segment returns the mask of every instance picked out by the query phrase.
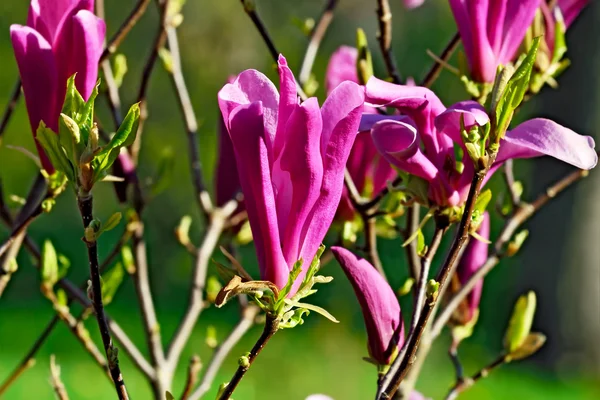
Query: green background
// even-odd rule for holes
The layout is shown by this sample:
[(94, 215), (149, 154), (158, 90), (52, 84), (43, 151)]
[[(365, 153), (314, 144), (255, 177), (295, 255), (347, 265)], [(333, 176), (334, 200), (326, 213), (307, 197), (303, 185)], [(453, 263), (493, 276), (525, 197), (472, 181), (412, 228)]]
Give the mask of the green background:
[[(540, 353), (528, 360), (504, 367), (463, 395), (464, 399), (599, 399), (598, 366), (568, 356), (569, 338), (562, 335), (554, 309), (562, 303), (555, 284), (561, 265), (549, 266), (542, 256), (565, 246), (563, 229), (558, 220), (568, 221), (572, 212), (568, 200), (547, 210), (546, 229), (531, 228), (533, 238), (518, 257), (501, 265), (487, 278), (479, 323), (473, 336), (460, 349), (467, 373), (472, 373), (497, 357), (514, 299), (526, 289), (533, 288), (544, 293), (534, 327), (544, 331), (550, 339)], [(313, 313), (302, 327), (278, 333), (254, 365), (233, 397), (237, 399), (303, 399), (311, 393), (325, 393), (337, 399), (372, 399), (376, 380), (375, 368), (360, 359), (367, 355), (365, 331), (356, 299), (336, 263), (331, 262), (324, 271), (336, 278), (310, 300), (326, 308), (342, 322), (336, 325)], [(187, 137), (167, 74), (159, 62), (150, 83), (149, 112), (141, 154), (140, 177), (155, 176), (158, 158), (170, 150), (175, 156), (174, 176), (168, 190), (152, 199), (144, 215), (154, 296), (164, 341), (170, 338), (185, 309), (193, 260), (177, 243), (172, 232), (182, 215), (193, 215), (192, 237), (197, 243), (203, 227), (196, 207), (188, 169)], [(210, 183), (216, 156), (217, 93), (229, 75), (251, 67), (263, 71), (276, 80), (271, 58), (237, 0), (188, 0), (179, 34), (185, 74), (200, 126), (200, 147), (205, 177)], [(575, 66), (564, 74), (563, 87), (556, 91), (547, 90), (526, 108), (525, 114), (560, 115), (561, 121), (582, 133), (594, 134), (598, 62), (594, 44), (600, 7), (596, 4), (588, 9), (569, 34), (570, 56)], [(5, 395), (5, 399), (53, 399), (49, 379), (49, 356), (55, 353), (68, 391), (72, 399), (113, 399), (113, 387), (61, 323), (36, 357), (37, 363), (20, 378)], [(52, 307), (39, 293), (39, 279), (25, 251), (18, 257), (20, 268), (0, 301), (0, 380), (11, 372), (53, 316)], [(394, 17), (394, 49), (401, 74), (420, 80), (432, 62), (425, 49), (439, 53), (456, 30), (445, 1), (428, 0), (425, 6), (415, 11), (404, 11), (400, 0), (391, 0)], [(58, 201), (54, 211), (35, 222), (28, 232), (39, 243), (48, 237), (73, 263), (68, 277), (78, 283), (86, 278), (87, 262), (74, 195), (68, 190)], [(292, 20), (318, 16), (324, 0), (289, 1), (257, 0), (259, 10), (277, 45), (294, 71), (298, 70), (307, 40)], [(316, 59), (314, 74), (322, 84), (329, 55), (341, 44), (353, 44), (357, 26), (367, 31), (379, 76), (385, 74), (374, 36), (377, 29), (374, 0), (343, 0)], [(34, 150), (24, 105), (20, 103), (0, 146), (0, 176), (6, 195), (25, 196), (37, 171), (32, 162), (7, 144)], [(128, 58), (129, 72), (121, 89), (123, 104), (128, 107), (136, 98), (142, 69), (151, 48), (158, 18), (154, 3), (120, 48)], [(198, 353), (206, 366), (212, 351), (205, 343), (207, 326), (214, 325), (221, 340), (237, 322), (237, 306), (229, 305), (218, 311), (212, 307), (204, 312), (185, 351), (172, 390), (177, 397), (182, 391), (188, 357)], [(25, 23), (28, 2), (12, 0), (0, 3), (0, 105), (6, 104), (18, 75), (8, 34), (10, 23)], [(453, 381), (453, 370), (445, 353), (450, 339), (445, 335), (433, 349), (417, 388), (435, 399), (442, 398)], [(144, 352), (145, 343), (132, 282), (127, 279), (114, 302), (106, 308)], [(553, 160), (518, 162), (518, 177), (536, 183), (525, 186), (528, 199), (567, 169)], [(393, 286), (398, 287), (406, 277), (406, 265), (399, 241), (380, 240), (381, 256)], [(132, 399), (150, 399), (149, 387), (124, 354), (120, 362)], [(231, 378), (238, 356), (249, 349), (261, 330), (254, 327), (235, 348), (215, 381), (215, 386)], [(446, 104), (467, 97), (456, 78), (445, 71), (434, 88)], [(108, 35), (112, 35), (135, 2), (131, 0), (106, 0)], [(96, 189), (96, 215), (103, 218), (120, 209), (110, 185), (102, 184)], [(117, 229), (101, 237), (101, 256), (107, 254), (121, 233)], [(255, 272), (254, 250), (248, 245), (240, 251), (244, 266)], [(98, 113), (107, 126), (111, 123), (103, 100)], [(100, 344), (94, 320), (86, 323), (96, 343)], [(494, 220), (493, 231), (498, 232), (502, 221)], [(215, 387), (205, 398), (214, 398)], [(0, 240), (8, 233), (1, 227)], [(598, 321), (598, 313), (587, 317)], [(527, 267), (539, 272), (526, 273)], [(323, 99), (322, 87), (317, 94)]]

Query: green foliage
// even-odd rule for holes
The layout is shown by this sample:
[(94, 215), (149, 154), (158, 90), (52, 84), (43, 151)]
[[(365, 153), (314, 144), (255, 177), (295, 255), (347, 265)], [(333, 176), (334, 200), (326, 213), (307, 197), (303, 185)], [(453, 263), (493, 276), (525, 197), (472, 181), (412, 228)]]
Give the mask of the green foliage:
[(504, 345), (506, 350), (509, 354), (515, 352), (522, 346), (529, 335), (535, 314), (536, 304), (536, 296), (534, 292), (530, 290), (527, 294), (520, 296), (515, 305), (512, 316), (505, 334)]
[(58, 257), (55, 248), (50, 240), (45, 240), (43, 244), (41, 255), (41, 274), (42, 284), (48, 288), (52, 288), (56, 283), (59, 279), (59, 270)]
[(372, 56), (368, 46), (368, 43), (366, 35), (363, 29), (359, 28), (357, 30), (356, 40), (358, 53), (357, 64), (357, 72), (359, 83), (364, 86), (368, 80), (374, 75)]
[(120, 263), (116, 263), (114, 267), (110, 269), (102, 275), (102, 285), (101, 289), (104, 305), (107, 305), (111, 303), (118, 290), (122, 283), (125, 275), (125, 271), (123, 265)]

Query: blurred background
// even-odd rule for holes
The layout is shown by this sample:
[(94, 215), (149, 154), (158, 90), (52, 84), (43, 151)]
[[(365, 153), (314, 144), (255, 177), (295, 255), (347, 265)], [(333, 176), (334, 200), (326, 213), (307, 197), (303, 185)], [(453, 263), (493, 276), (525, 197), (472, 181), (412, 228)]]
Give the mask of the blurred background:
[[(549, 205), (526, 225), (531, 234), (520, 254), (497, 267), (486, 279), (480, 318), (473, 337), (463, 343), (459, 352), (470, 375), (497, 357), (502, 348), (502, 337), (515, 299), (529, 288), (537, 291), (539, 308), (533, 327), (549, 336), (546, 346), (532, 358), (502, 368), (460, 397), (466, 399), (600, 399), (600, 245), (600, 174), (595, 173)], [(376, 387), (376, 368), (360, 359), (367, 355), (365, 330), (356, 299), (335, 261), (324, 270), (337, 279), (318, 292), (312, 301), (331, 311), (342, 323), (334, 324), (313, 313), (301, 327), (277, 334), (249, 372), (233, 397), (241, 400), (268, 399), (302, 400), (311, 393), (325, 393), (336, 399), (371, 399)], [(193, 215), (192, 238), (198, 241), (202, 227), (189, 178), (186, 132), (167, 75), (159, 62), (152, 78), (149, 95), (149, 118), (144, 132), (140, 176), (151, 177), (157, 172), (157, 160), (170, 151), (175, 157), (174, 173), (170, 188), (151, 200), (145, 216), (152, 286), (163, 338), (170, 338), (185, 309), (193, 259), (177, 242), (172, 232), (183, 215)], [(216, 156), (217, 93), (229, 75), (250, 68), (261, 70), (277, 81), (274, 67), (265, 46), (238, 1), (188, 0), (179, 32), (184, 71), (200, 123), (201, 153), (206, 181), (211, 182)], [(561, 78), (559, 90), (546, 89), (525, 108), (523, 116), (548, 116), (583, 134), (598, 138), (600, 72), (600, 4), (593, 2), (568, 32), (570, 67)], [(66, 388), (73, 399), (113, 399), (113, 387), (64, 325), (60, 323), (36, 357), (37, 363), (18, 380), (5, 395), (6, 399), (54, 399), (49, 380), (49, 354), (56, 354)], [(0, 301), (0, 381), (16, 366), (53, 316), (52, 305), (39, 293), (39, 276), (23, 250), (18, 258), (20, 267)], [(427, 0), (422, 8), (406, 12), (399, 0), (392, 0), (395, 56), (402, 75), (420, 81), (432, 63), (426, 49), (439, 53), (456, 31), (446, 0)], [(88, 271), (78, 212), (71, 190), (61, 195), (53, 212), (36, 220), (28, 232), (39, 243), (48, 238), (73, 263), (68, 277), (77, 283), (84, 280)], [(377, 29), (374, 0), (341, 0), (330, 28), (319, 51), (313, 71), (321, 87), (317, 94), (323, 100), (323, 78), (329, 55), (341, 44), (353, 45), (357, 26), (367, 31), (379, 76), (385, 75), (375, 36)], [(280, 51), (286, 56), (292, 69), (297, 72), (308, 40), (293, 20), (318, 17), (325, 0), (288, 1), (257, 0), (258, 8)], [(0, 176), (6, 195), (25, 196), (37, 172), (32, 161), (6, 145), (34, 148), (24, 105), (20, 103), (0, 146)], [(126, 108), (136, 99), (143, 64), (150, 51), (157, 24), (157, 14), (154, 2), (119, 50), (127, 56), (129, 71), (120, 91)], [(239, 318), (236, 304), (217, 310), (212, 307), (205, 311), (184, 354), (172, 391), (177, 397), (182, 391), (189, 356), (198, 354), (206, 365), (212, 352), (205, 342), (208, 326), (215, 326), (218, 340), (225, 337)], [(7, 103), (17, 77), (8, 26), (26, 21), (28, 1), (0, 1), (0, 107)], [(430, 398), (442, 399), (455, 377), (447, 354), (449, 339), (446, 334), (435, 346), (416, 387)], [(551, 158), (516, 162), (516, 177), (525, 181), (525, 199), (532, 199), (548, 184), (562, 176), (569, 168)], [(145, 343), (132, 282), (126, 280), (108, 311), (145, 352)], [(406, 264), (399, 240), (380, 240), (380, 253), (393, 286), (398, 288), (407, 277)], [(250, 348), (261, 331), (255, 326), (235, 348), (206, 398), (214, 398), (217, 385), (230, 379), (239, 356)], [(150, 399), (150, 389), (124, 353), (120, 362), (132, 399)], [(455, 76), (444, 72), (433, 88), (447, 105), (467, 97)], [(108, 35), (112, 36), (136, 0), (106, 0)], [(109, 184), (96, 188), (96, 215), (104, 219), (120, 208)], [(242, 263), (253, 272), (257, 269), (252, 245), (240, 249)], [(109, 252), (120, 233), (118, 229), (101, 237), (101, 257)], [(95, 321), (86, 323), (96, 343), (100, 344)], [(104, 101), (100, 101), (100, 119), (110, 121)], [(502, 221), (493, 219), (493, 231), (497, 233)], [(0, 241), (9, 233), (1, 226)], [(491, 183), (501, 190), (499, 179)]]

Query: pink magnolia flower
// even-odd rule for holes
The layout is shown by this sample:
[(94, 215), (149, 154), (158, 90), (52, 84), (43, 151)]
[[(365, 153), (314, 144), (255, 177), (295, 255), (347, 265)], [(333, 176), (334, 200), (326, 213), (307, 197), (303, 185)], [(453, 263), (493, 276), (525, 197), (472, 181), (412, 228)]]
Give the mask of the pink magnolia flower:
[[(389, 163), (378, 153), (368, 132), (362, 132), (357, 136), (353, 146), (346, 166), (359, 193), (366, 196), (378, 193), (385, 188), (388, 180), (392, 180), (397, 174)], [(331, 57), (328, 65), (325, 79), (327, 92), (331, 93), (341, 82), (349, 81), (358, 83), (357, 66), (358, 51), (355, 47), (341, 46)], [(347, 188), (344, 186), (342, 197), (337, 211), (336, 218), (343, 221), (349, 221), (354, 219), (355, 213)], [(365, 106), (364, 113), (376, 113), (375, 108)]]
[[(366, 85), (366, 102), (376, 105), (394, 107), (402, 112), (405, 116), (364, 115), (361, 122), (360, 131), (370, 130), (377, 149), (388, 161), (400, 169), (429, 182), (429, 201), (438, 206), (455, 206), (463, 204), (467, 197), (474, 169), (472, 162), (467, 159), (462, 170), (457, 168), (454, 146), (458, 145), (466, 152), (460, 133), (460, 116), (464, 117), (464, 123), (467, 130), (476, 125), (482, 126), (489, 122), (489, 118), (484, 108), (475, 101), (463, 101), (447, 109), (433, 92), (427, 88), (396, 85), (372, 77)], [(518, 158), (528, 158), (548, 155), (582, 169), (592, 169), (597, 163), (598, 157), (594, 149), (594, 140), (588, 136), (583, 136), (550, 120), (538, 118), (527, 121), (507, 132), (501, 143), (498, 156), (487, 178), (507, 159)]]
[(364, 101), (364, 89), (355, 83), (345, 81), (332, 91), (320, 109), (316, 98), (310, 98), (299, 105), (294, 77), (284, 57), (279, 57), (280, 94), (266, 76), (255, 70), (246, 70), (239, 75), (234, 83), (225, 85), (218, 95), (220, 108), (233, 144), (242, 189), (255, 244), (262, 279), (271, 281), (281, 289), (287, 282), (289, 272), (298, 260), (302, 258), (304, 267), (291, 294), (295, 292), (331, 224), (342, 193), (344, 168), (359, 125)]
[[(39, 124), (41, 120), (49, 127), (57, 133), (59, 116), (64, 100), (68, 78), (76, 73), (76, 87), (86, 101), (92, 92), (97, 80), (99, 59), (102, 53), (105, 30), (105, 23), (93, 14), (95, 0), (32, 0), (30, 5), (27, 26), (11, 25), (11, 38), (20, 73), (31, 128), (35, 136)], [(44, 168), (49, 172), (55, 171), (40, 145), (35, 142)]]
[[(487, 261), (489, 244), (475, 238), (471, 237), (460, 262), (457, 268), (456, 277), (458, 281), (458, 285), (451, 287), (458, 289), (468, 281), (484, 264)], [(466, 325), (474, 318), (479, 307), (483, 286), (483, 279), (480, 279), (469, 294), (454, 317), (455, 322), (460, 325)], [(489, 215), (486, 211), (477, 232), (481, 238), (488, 240), (490, 235), (490, 222)]]
[(455, 18), (471, 71), (471, 77), (477, 82), (493, 82), (498, 65), (512, 61), (534, 17), (541, 0), (448, 0)]
[(403, 0), (404, 6), (405, 8), (410, 9), (416, 8), (420, 6), (424, 3), (425, 0)]
[(404, 340), (404, 329), (399, 302), (393, 290), (382, 276), (367, 260), (359, 258), (349, 251), (341, 247), (331, 247), (332, 251), (351, 283), (355, 292), (362, 310), (368, 337), (368, 348), (371, 358), (381, 365), (389, 365), (393, 360)]

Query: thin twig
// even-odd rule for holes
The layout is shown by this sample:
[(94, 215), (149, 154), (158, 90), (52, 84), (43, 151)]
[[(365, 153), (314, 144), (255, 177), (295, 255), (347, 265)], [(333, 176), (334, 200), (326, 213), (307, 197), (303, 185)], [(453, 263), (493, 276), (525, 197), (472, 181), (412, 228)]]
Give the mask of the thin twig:
[(263, 332), (249, 353), (240, 360), (238, 368), (230, 381), (224, 389), (218, 400), (225, 400), (230, 399), (232, 394), (251, 366), (254, 361), (274, 334), (277, 332), (279, 322), (278, 317), (267, 314)]
[(201, 361), (199, 356), (195, 355), (190, 359), (185, 387), (183, 392), (181, 396), (181, 400), (187, 400), (189, 397), (198, 379), (198, 376), (202, 367)]
[(383, 277), (387, 279), (377, 248), (377, 239), (376, 224), (376, 220), (372, 218), (363, 218), (364, 229), (365, 237), (365, 253), (367, 254), (369, 262), (378, 270)]
[(471, 387), (481, 379), (487, 377), (488, 375), (499, 367), (505, 364), (506, 360), (505, 354), (497, 359), (476, 373), (476, 374), (469, 378), (458, 381), (445, 398), (445, 400), (453, 400), (457, 398), (459, 394), (465, 391)]
[(37, 363), (33, 357), (26, 357), (13, 372), (0, 386), (0, 396), (2, 396), (11, 385), (26, 371), (35, 365)]
[(310, 36), (309, 43), (306, 49), (301, 66), (298, 79), (301, 85), (305, 85), (309, 79), (319, 47), (333, 18), (335, 8), (340, 0), (328, 0), (315, 26), (312, 30)]
[(421, 83), (420, 85), (426, 87), (431, 87), (438, 77), (442, 69), (445, 62), (447, 62), (454, 52), (457, 47), (460, 40), (460, 36), (458, 31), (451, 39), (439, 57), (439, 60), (436, 60)]
[(506, 185), (509, 193), (510, 193), (510, 197), (513, 209), (519, 205), (520, 201), (520, 193), (516, 189), (513, 167), (513, 162), (512, 158), (505, 161), (503, 168), (503, 174)]
[[(104, 310), (102, 296), (100, 276), (97, 249), (97, 241), (84, 238), (88, 252), (88, 256), (90, 271), (90, 276), (92, 291), (92, 302), (109, 366), (109, 368), (117, 393), (119, 400), (125, 400), (129, 399), (119, 366), (117, 353), (113, 345), (107, 320)], [(93, 218), (93, 198), (90, 194), (82, 196), (78, 196), (78, 204), (83, 224), (85, 230), (91, 225)]]
[(182, 71), (181, 58), (176, 28), (171, 25), (167, 29), (167, 43), (171, 54), (172, 62), (170, 73), (175, 91), (185, 123), (187, 134), (191, 173), (198, 203), (206, 219), (213, 208), (213, 205), (205, 185), (202, 170), (202, 166), (199, 153), (198, 123)]
[(259, 312), (259, 308), (250, 304), (242, 309), (242, 317), (235, 327), (226, 338), (216, 349), (203, 375), (201, 383), (197, 389), (190, 395), (189, 400), (198, 400), (204, 396), (210, 389), (217, 374), (226, 358), (235, 346), (254, 324), (255, 319)]
[(6, 107), (0, 124), (0, 142), (1, 144), (3, 134), (5, 131), (7, 126), (10, 119), (13, 114), (15, 108), (21, 95), (21, 82), (19, 78), (15, 84), (15, 85), (11, 96), (9, 102)]
[[(405, 247), (408, 263), (410, 276), (415, 282), (419, 280), (420, 274), (420, 264), (417, 246), (417, 241), (412, 241)], [(406, 241), (411, 237), (418, 228), (420, 221), (420, 205), (415, 202), (408, 207), (406, 218), (406, 227), (403, 240)], [(417, 286), (414, 287), (415, 300), (417, 296)]]
[(396, 64), (391, 44), (392, 42), (392, 14), (388, 0), (377, 0), (377, 11), (379, 31), (377, 36), (388, 74), (395, 84), (400, 84), (402, 80)]
[(60, 377), (60, 366), (57, 365), (54, 354), (52, 354), (50, 358), (51, 383), (53, 388), (56, 395), (59, 400), (69, 400), (68, 394), (67, 394), (65, 386)]
[(107, 59), (111, 55), (115, 53), (122, 42), (141, 17), (145, 12), (150, 1), (151, 0), (139, 0), (137, 4), (134, 7), (129, 15), (109, 42), (102, 54), (100, 60), (101, 62)]

